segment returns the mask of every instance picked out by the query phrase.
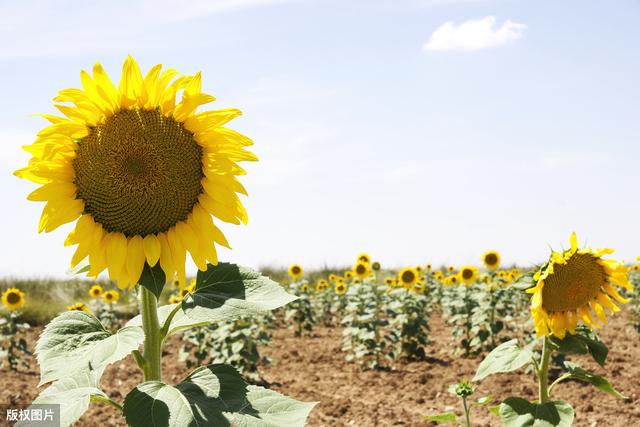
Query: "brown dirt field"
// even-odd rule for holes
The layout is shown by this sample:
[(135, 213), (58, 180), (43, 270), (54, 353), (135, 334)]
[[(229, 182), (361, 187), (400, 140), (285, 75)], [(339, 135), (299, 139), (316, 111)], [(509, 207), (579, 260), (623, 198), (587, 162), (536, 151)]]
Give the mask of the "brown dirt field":
[[(276, 330), (272, 342), (262, 353), (273, 358), (274, 363), (262, 368), (263, 376), (273, 389), (300, 400), (319, 402), (309, 417), (309, 426), (422, 426), (435, 425), (422, 420), (421, 415), (453, 410), (461, 415), (457, 400), (446, 392), (447, 386), (461, 378), (472, 378), (480, 359), (464, 359), (451, 356), (450, 331), (439, 316), (432, 318), (432, 343), (429, 347), (429, 362), (400, 362), (390, 371), (361, 371), (356, 365), (345, 362), (340, 347), (340, 328), (318, 327), (309, 335), (299, 338), (293, 337), (293, 331), (286, 329)], [(613, 319), (601, 335), (601, 339), (611, 347), (606, 371), (584, 356), (572, 358), (584, 367), (606, 376), (628, 399), (616, 399), (586, 384), (575, 382), (562, 383), (554, 393), (554, 398), (564, 400), (572, 404), (576, 413), (575, 426), (640, 426), (640, 363), (640, 335), (629, 327), (629, 313), (625, 312)], [(4, 404), (27, 404), (37, 395), (38, 367), (33, 359), (31, 369), (18, 372), (0, 372), (0, 402)], [(491, 392), (497, 401), (513, 395), (533, 400), (537, 392), (533, 376), (520, 373), (500, 374), (487, 378), (480, 383), (475, 398)], [(117, 401), (122, 401), (128, 390), (141, 381), (141, 375), (130, 355), (121, 363), (113, 365), (106, 370), (102, 380), (103, 389)], [(94, 404), (76, 425), (89, 427), (124, 426), (124, 421), (113, 408)], [(174, 384), (187, 374), (187, 369), (177, 359), (176, 352), (170, 351), (164, 359), (164, 380)], [(498, 419), (480, 407), (473, 411), (474, 425), (490, 426), (499, 425)], [(34, 328), (28, 336), (31, 347), (42, 328)], [(172, 337), (166, 349), (176, 349), (179, 337)]]

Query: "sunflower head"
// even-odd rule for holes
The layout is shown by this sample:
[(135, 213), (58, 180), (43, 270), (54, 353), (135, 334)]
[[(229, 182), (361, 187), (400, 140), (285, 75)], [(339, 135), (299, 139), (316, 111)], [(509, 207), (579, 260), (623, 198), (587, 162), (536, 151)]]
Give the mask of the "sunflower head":
[(337, 275), (332, 273), (328, 276), (328, 280), (331, 282), (336, 282), (338, 277)]
[(492, 270), (494, 270), (498, 268), (500, 263), (500, 256), (498, 252), (493, 250), (491, 250), (484, 253), (483, 256), (482, 260), (487, 269)]
[(303, 283), (300, 287), (300, 291), (304, 293), (308, 293), (310, 289), (308, 283)]
[(89, 313), (91, 313), (91, 310), (83, 303), (80, 302), (67, 306), (67, 311), (81, 311)]
[(181, 288), (181, 283), (179, 279), (175, 278), (172, 282), (172, 286), (177, 289)]
[(379, 262), (373, 262), (371, 265), (371, 269), (374, 271), (379, 271), (381, 268), (381, 266)]
[(431, 271), (432, 269), (432, 265), (430, 264), (426, 264), (425, 268), (426, 268), (427, 271)]
[(396, 286), (396, 278), (392, 277), (388, 277), (384, 279), (384, 282), (387, 286), (394, 287)]
[(91, 287), (89, 291), (89, 294), (91, 298), (100, 298), (102, 294), (103, 290), (100, 286), (96, 284)]
[(335, 286), (335, 290), (336, 294), (340, 295), (344, 295), (346, 293), (348, 288), (347, 287), (346, 283), (342, 282), (338, 282)]
[(324, 290), (328, 289), (328, 283), (326, 279), (319, 279), (316, 284), (316, 291), (321, 292), (326, 291)]
[(357, 260), (358, 262), (362, 262), (368, 264), (372, 263), (371, 262), (371, 258), (369, 254), (365, 253), (362, 253), (358, 255)]
[(640, 271), (640, 264), (633, 264), (635, 265), (631, 265), (633, 266), (631, 267), (633, 271)]
[(455, 267), (451, 266), (449, 266), (448, 265), (447, 270), (449, 273), (453, 273), (455, 271)]
[(467, 285), (473, 284), (477, 280), (478, 276), (478, 269), (474, 266), (463, 266), (460, 270), (458, 274), (460, 281), (461, 282)]
[(406, 288), (410, 289), (418, 280), (418, 272), (414, 268), (410, 267), (405, 268), (401, 269), (398, 275), (398, 280), (399, 284), (400, 284)]
[(179, 296), (181, 300), (185, 298), (190, 292), (191, 291), (187, 288), (183, 288), (185, 289), (181, 289), (179, 293)]
[(455, 285), (459, 283), (459, 276), (457, 275), (450, 275), (444, 278), (444, 283), (450, 285)]
[(168, 278), (176, 274), (181, 283), (185, 283), (185, 261), (187, 252), (201, 271), (206, 269), (207, 261), (217, 265), (216, 243), (228, 247), (225, 237), (212, 221), (212, 215), (222, 221), (238, 224), (247, 222), (247, 214), (237, 195), (247, 193), (236, 177), (245, 173), (236, 162), (258, 159), (244, 148), (252, 144), (249, 138), (222, 126), (241, 114), (236, 108), (197, 112), (198, 107), (215, 99), (201, 90), (201, 73), (181, 77), (174, 69), (161, 70), (161, 65), (153, 66), (144, 77), (136, 61), (130, 55), (124, 62), (122, 76), (117, 88), (97, 62), (91, 74), (81, 71), (82, 89), (63, 89), (55, 99), (55, 106), (64, 116), (43, 115), (51, 124), (39, 132), (35, 142), (25, 148), (32, 156), (28, 166), (14, 173), (43, 186), (28, 195), (29, 200), (46, 202), (39, 224), (39, 231), (49, 232), (66, 223), (77, 222), (65, 245), (78, 245), (71, 261), (73, 267), (88, 256), (90, 268), (88, 275), (96, 278), (104, 269), (120, 288), (136, 285), (146, 264), (154, 267), (158, 262)]
[(574, 232), (570, 238), (571, 248), (561, 252), (552, 252), (549, 260), (534, 274), (535, 286), (526, 291), (533, 294), (531, 302), (531, 311), (537, 336), (553, 335), (562, 339), (568, 330), (573, 335), (579, 321), (591, 328), (599, 328), (607, 321), (605, 309), (612, 313), (620, 311), (614, 300), (622, 304), (629, 302), (617, 292), (616, 285), (632, 291), (632, 286), (628, 279), (628, 270), (622, 262), (610, 259), (603, 259), (604, 255), (613, 253), (613, 249), (603, 249), (579, 248), (576, 234)]
[(416, 293), (419, 294), (423, 294), (425, 291), (426, 287), (424, 282), (420, 281), (417, 281), (413, 286), (411, 290)]
[(3, 292), (1, 297), (2, 303), (4, 307), (11, 311), (17, 310), (22, 307), (25, 303), (25, 294), (17, 288), (9, 288)]
[(352, 279), (354, 274), (353, 275), (353, 271), (349, 270), (348, 270), (344, 272), (344, 278), (348, 280)]
[(359, 262), (355, 264), (352, 271), (359, 279), (363, 279), (366, 278), (371, 275), (371, 271), (369, 266), (370, 265), (364, 262), (360, 261)]
[(118, 301), (119, 297), (119, 292), (115, 290), (110, 290), (105, 292), (102, 296), (104, 301), (108, 303), (112, 303)]
[(289, 276), (295, 280), (301, 278), (304, 273), (304, 271), (302, 267), (298, 264), (293, 264), (289, 267), (288, 272)]
[(181, 298), (177, 295), (171, 295), (169, 298), (169, 303), (172, 304), (177, 304), (181, 302)]

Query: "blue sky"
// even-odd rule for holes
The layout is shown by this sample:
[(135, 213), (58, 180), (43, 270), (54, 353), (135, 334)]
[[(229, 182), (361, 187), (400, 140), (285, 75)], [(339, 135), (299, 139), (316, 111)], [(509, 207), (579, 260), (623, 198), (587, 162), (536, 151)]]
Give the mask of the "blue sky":
[(29, 158), (19, 147), (30, 143), (43, 121), (29, 114), (54, 111), (50, 100), (60, 88), (79, 87), (79, 71), (100, 60), (116, 81), (125, 55), (131, 52), (145, 69), (159, 62), (188, 74), (202, 69), (204, 89), (218, 98), (213, 108), (238, 107), (245, 113), (230, 126), (252, 137), (260, 162), (247, 166), (249, 226), (222, 225), (234, 249), (222, 252), (221, 258), (254, 266), (299, 262), (308, 267), (350, 263), (359, 251), (368, 251), (385, 265), (478, 262), (484, 249), (498, 249), (506, 261), (529, 265), (542, 260), (551, 248), (567, 247), (570, 231), (576, 230), (582, 242), (617, 248), (618, 256), (631, 261), (640, 253), (638, 166), (640, 131), (640, 50), (639, 2), (468, 0), (279, 1), (269, 0), (190, 1), (187, 9), (169, 1), (0, 1), (0, 72), (3, 101), (0, 105), (0, 176), (4, 206), (0, 212), (4, 243), (0, 248), (0, 276), (62, 276), (73, 251), (61, 246), (70, 226), (42, 236), (35, 230), (42, 206), (24, 199), (34, 185), (10, 175)]

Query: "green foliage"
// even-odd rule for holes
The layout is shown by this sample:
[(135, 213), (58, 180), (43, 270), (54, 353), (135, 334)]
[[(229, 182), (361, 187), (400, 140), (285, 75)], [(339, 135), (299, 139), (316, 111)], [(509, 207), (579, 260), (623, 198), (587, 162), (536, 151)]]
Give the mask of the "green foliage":
[(546, 427), (570, 427), (574, 418), (574, 412), (572, 408), (568, 403), (560, 401), (553, 401), (542, 404), (536, 403), (531, 403), (524, 399), (515, 397), (509, 397), (500, 405), (499, 414), (502, 422), (505, 427), (523, 427), (527, 426)]
[(492, 374), (503, 372), (508, 372), (516, 370), (520, 368), (531, 361), (533, 354), (530, 346), (522, 347), (518, 344), (518, 339), (514, 339), (500, 345), (488, 354), (485, 359), (481, 362), (475, 375), (472, 381), (479, 381)]
[(308, 289), (308, 285), (304, 283), (302, 285), (297, 283), (292, 285), (294, 289), (294, 294), (298, 296), (298, 298), (287, 306), (285, 313), (285, 322), (289, 323), (294, 329), (295, 336), (302, 336), (304, 331), (311, 332), (316, 322), (313, 305), (309, 291), (310, 290), (302, 290), (305, 285)]
[(10, 312), (6, 318), (0, 316), (0, 369), (17, 370), (18, 366), (29, 368), (28, 358), (24, 357), (32, 354), (27, 347), (27, 343), (23, 336), (30, 327), (29, 323), (19, 323), (20, 312)]
[(373, 283), (365, 283), (351, 287), (348, 294), (342, 297), (348, 299), (342, 323), (344, 327), (342, 349), (347, 353), (346, 360), (351, 361), (359, 361), (361, 368), (380, 369), (387, 367), (384, 360), (393, 361), (398, 357), (399, 351), (398, 345), (400, 338), (398, 328), (391, 328), (389, 319), (393, 318), (398, 314), (390, 305), (391, 297), (384, 287)]
[(174, 386), (157, 381), (146, 382), (133, 389), (125, 398), (123, 412), (130, 427), (179, 427), (204, 425), (227, 426), (231, 425), (253, 427), (266, 426), (302, 426), (315, 403), (302, 403), (263, 388), (247, 385), (240, 374), (228, 365), (213, 364), (198, 368), (182, 381)]
[(186, 362), (188, 368), (205, 364), (216, 364), (225, 363), (235, 368), (246, 378), (256, 382), (261, 380), (258, 370), (259, 364), (269, 363), (269, 359), (260, 355), (259, 347), (268, 344), (271, 340), (268, 317), (273, 316), (269, 313), (252, 318), (244, 317), (229, 321), (223, 321), (218, 323), (189, 330), (185, 332), (182, 346), (180, 350), (180, 359)]
[[(229, 264), (220, 264), (198, 274), (194, 291), (179, 304), (157, 307), (153, 293), (160, 294), (164, 278), (147, 268), (145, 283), (141, 305), (142, 313), (112, 334), (94, 315), (78, 311), (64, 312), (46, 326), (35, 349), (41, 369), (41, 384), (51, 383), (34, 402), (60, 404), (62, 408), (62, 426), (66, 427), (77, 420), (93, 401), (110, 405), (122, 411), (131, 426), (233, 425), (240, 426), (302, 426), (313, 404), (298, 402), (271, 391), (247, 385), (239, 372), (229, 365), (215, 364), (199, 368), (183, 381), (175, 386), (161, 382), (160, 360), (164, 340), (169, 334), (195, 327), (215, 324), (216, 350), (233, 349), (254, 366), (258, 343), (268, 339), (252, 328), (256, 317), (296, 299), (276, 283), (252, 270)], [(123, 406), (109, 398), (99, 387), (100, 378), (106, 366), (132, 353), (147, 380), (135, 388), (127, 395)], [(244, 368), (248, 365), (223, 353), (210, 358), (215, 361), (219, 357)], [(144, 340), (144, 356), (138, 349)], [(231, 343), (216, 338), (231, 338)]]
[(430, 303), (427, 295), (408, 291), (405, 289), (397, 289), (389, 295), (395, 297), (390, 302), (386, 313), (391, 316), (390, 323), (390, 327), (398, 331), (400, 347), (398, 351), (403, 354), (410, 360), (423, 360), (426, 356), (426, 346), (428, 342)]

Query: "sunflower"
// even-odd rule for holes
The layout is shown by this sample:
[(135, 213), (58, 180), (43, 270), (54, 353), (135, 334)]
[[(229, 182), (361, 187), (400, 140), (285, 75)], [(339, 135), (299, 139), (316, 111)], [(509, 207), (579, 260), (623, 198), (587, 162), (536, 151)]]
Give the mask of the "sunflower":
[(640, 266), (639, 264), (635, 264), (632, 266), (632, 270), (635, 271), (640, 271)]
[(179, 288), (181, 287), (181, 283), (179, 279), (175, 278), (172, 282), (173, 287), (175, 288)]
[(342, 282), (338, 282), (335, 286), (335, 290), (336, 294), (340, 295), (344, 295), (347, 291), (348, 287), (347, 287), (346, 283)]
[(71, 305), (66, 308), (69, 311), (81, 311), (89, 313), (91, 313), (91, 310), (83, 303), (79, 302)]
[(370, 265), (362, 261), (358, 261), (353, 268), (353, 272), (359, 279), (363, 279), (371, 275), (371, 271), (369, 266)]
[(468, 285), (473, 284), (477, 279), (479, 273), (477, 268), (473, 266), (463, 266), (460, 270), (458, 274), (461, 282)]
[(181, 302), (181, 298), (179, 296), (175, 295), (171, 295), (169, 298), (169, 303), (172, 304), (177, 304)]
[(380, 270), (381, 266), (379, 262), (373, 262), (371, 265), (372, 270), (374, 271), (378, 271)]
[(419, 273), (421, 273), (423, 269), (422, 266), (419, 265), (415, 267), (415, 270)]
[(416, 293), (419, 294), (423, 294), (425, 291), (426, 287), (424, 282), (420, 281), (417, 281), (413, 286), (411, 290)]
[(310, 289), (308, 283), (303, 283), (300, 287), (301, 292), (308, 293)]
[(179, 296), (181, 300), (185, 298), (190, 292), (191, 291), (187, 288), (183, 288), (185, 289), (181, 289), (179, 293)]
[(119, 292), (114, 290), (110, 290), (105, 292), (102, 296), (104, 301), (108, 303), (112, 303), (118, 301), (119, 297)]
[(326, 279), (319, 279), (316, 284), (316, 291), (321, 292), (326, 291), (324, 290), (328, 289), (328, 283)]
[(237, 193), (247, 194), (235, 176), (246, 174), (235, 162), (257, 159), (255, 155), (244, 150), (253, 143), (245, 136), (221, 126), (241, 114), (239, 110), (227, 109), (196, 112), (197, 107), (215, 100), (213, 96), (201, 92), (201, 74), (179, 77), (177, 71), (156, 65), (143, 77), (135, 60), (130, 55), (125, 59), (121, 80), (116, 88), (99, 63), (94, 64), (92, 76), (83, 70), (80, 75), (83, 89), (63, 89), (54, 100), (55, 106), (66, 117), (44, 114), (50, 125), (38, 132), (36, 142), (25, 148), (32, 156), (28, 166), (15, 172), (17, 176), (43, 185), (28, 196), (29, 200), (46, 202), (39, 224), (39, 231), (49, 232), (66, 223), (77, 221), (64, 245), (78, 245), (71, 261), (73, 267), (88, 256), (90, 265), (89, 276), (97, 277), (105, 268), (121, 289), (138, 283), (145, 263), (154, 266), (158, 263), (169, 278), (176, 273), (181, 283), (185, 283), (185, 261), (187, 252), (201, 271), (206, 269), (207, 261), (217, 265), (216, 243), (228, 247), (226, 238), (213, 222), (212, 215), (222, 221), (238, 224), (247, 222), (247, 215)]
[(444, 278), (444, 274), (440, 271), (436, 271), (435, 273), (434, 271), (434, 277), (437, 279), (435, 280), (442, 281)]
[(426, 264), (426, 267), (425, 265), (426, 270), (431, 271), (432, 269), (432, 265), (430, 264)]
[(394, 287), (396, 286), (396, 279), (393, 277), (388, 277), (384, 279), (384, 282), (387, 286)]
[(328, 280), (331, 282), (336, 282), (338, 277), (338, 276), (332, 273), (328, 276)]
[(100, 286), (96, 284), (91, 287), (89, 291), (89, 295), (93, 298), (100, 298), (102, 294), (103, 290)]
[(296, 280), (302, 277), (302, 276), (304, 272), (303, 268), (298, 264), (293, 264), (289, 267), (288, 272), (289, 276)]
[(453, 266), (449, 266), (448, 268), (447, 266), (447, 270), (449, 273), (453, 273), (455, 270), (455, 268)]
[(25, 303), (25, 294), (17, 288), (9, 288), (3, 292), (1, 299), (3, 304), (7, 309), (12, 311), (21, 308)]
[(444, 278), (444, 283), (448, 285), (455, 285), (459, 283), (459, 279), (458, 275), (451, 275)]
[(613, 249), (604, 249), (578, 248), (577, 234), (573, 233), (570, 240), (571, 248), (562, 252), (552, 252), (549, 260), (534, 276), (536, 286), (526, 291), (533, 294), (531, 302), (531, 311), (537, 336), (554, 335), (562, 339), (568, 330), (573, 335), (579, 320), (589, 327), (601, 328), (600, 322), (605, 325), (606, 320), (605, 307), (612, 313), (621, 311), (611, 298), (623, 304), (629, 301), (621, 296), (613, 285), (620, 286), (632, 291), (632, 286), (628, 280), (628, 270), (622, 262), (601, 257), (613, 253)]
[(359, 262), (363, 262), (369, 264), (371, 263), (371, 258), (369, 254), (365, 253), (362, 253), (358, 255), (357, 260)]
[(411, 288), (418, 280), (418, 273), (415, 269), (410, 267), (406, 267), (401, 270), (398, 275), (398, 282), (407, 288)]
[(345, 279), (349, 280), (353, 278), (353, 271), (348, 271), (350, 270), (346, 271), (345, 270), (344, 275)]
[(497, 251), (491, 250), (484, 253), (482, 258), (483, 262), (487, 269), (492, 270), (493, 270), (497, 269), (500, 263), (500, 255)]

